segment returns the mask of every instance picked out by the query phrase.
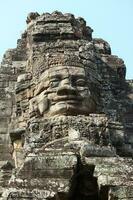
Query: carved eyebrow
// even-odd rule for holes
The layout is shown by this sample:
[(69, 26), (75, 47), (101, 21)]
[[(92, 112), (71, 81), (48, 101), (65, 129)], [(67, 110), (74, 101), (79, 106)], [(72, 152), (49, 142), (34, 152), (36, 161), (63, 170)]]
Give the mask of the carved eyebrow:
[(49, 75), (49, 77), (50, 79), (55, 78), (59, 79), (63, 76), (60, 74), (52, 74), (54, 75)]
[(50, 79), (56, 78), (59, 79), (63, 79), (71, 77), (69, 78), (74, 79), (78, 79), (79, 78), (86, 79), (86, 76), (82, 74), (78, 74), (72, 75), (74, 74), (70, 75), (72, 74), (55, 74), (51, 75), (50, 73), (49, 78)]
[(86, 76), (82, 74), (77, 74), (75, 75), (71, 75), (72, 78), (81, 78), (86, 79)]

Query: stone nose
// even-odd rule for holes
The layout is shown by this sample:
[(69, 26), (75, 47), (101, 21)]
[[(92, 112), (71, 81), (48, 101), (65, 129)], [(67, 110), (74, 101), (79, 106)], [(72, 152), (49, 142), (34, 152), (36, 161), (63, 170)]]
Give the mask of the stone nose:
[(57, 94), (61, 96), (64, 95), (75, 95), (73, 96), (77, 95), (77, 93), (76, 88), (73, 87), (71, 81), (68, 79), (63, 79), (65, 80), (61, 80), (63, 81), (61, 82), (57, 92)]

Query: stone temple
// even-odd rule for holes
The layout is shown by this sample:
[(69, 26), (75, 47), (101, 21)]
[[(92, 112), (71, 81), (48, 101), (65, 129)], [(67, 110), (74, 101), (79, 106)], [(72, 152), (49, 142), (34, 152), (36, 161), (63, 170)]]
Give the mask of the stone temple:
[(93, 30), (88, 26), (83, 18), (76, 18), (71, 14), (63, 14), (60, 12), (56, 11), (51, 14), (47, 13), (40, 15), (37, 13), (30, 13), (27, 18), (27, 29), (18, 41), (16, 49), (9, 49), (4, 55), (0, 69), (0, 200), (133, 200), (133, 89), (133, 80), (125, 80), (126, 68), (123, 60), (111, 54), (111, 49), (108, 43), (102, 39), (92, 37)]

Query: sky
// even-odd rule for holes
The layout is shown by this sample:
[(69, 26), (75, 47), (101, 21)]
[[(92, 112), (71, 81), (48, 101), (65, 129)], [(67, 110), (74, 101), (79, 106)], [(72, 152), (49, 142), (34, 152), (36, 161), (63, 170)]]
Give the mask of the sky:
[(60, 11), (64, 13), (71, 13), (75, 15), (75, 17), (83, 17), (86, 21), (88, 26), (89, 26), (94, 30), (93, 34), (93, 38), (101, 38), (107, 41), (111, 46), (112, 54), (117, 56), (123, 59), (127, 68), (127, 72), (126, 79), (133, 79), (133, 18), (133, 0), (1, 0), (0, 5), (0, 60), (2, 60), (3, 55), (6, 50), (12, 48), (16, 48), (17, 41), (26, 28), (26, 18), (29, 12), (37, 12), (40, 14), (47, 12), (51, 13), (56, 10)]

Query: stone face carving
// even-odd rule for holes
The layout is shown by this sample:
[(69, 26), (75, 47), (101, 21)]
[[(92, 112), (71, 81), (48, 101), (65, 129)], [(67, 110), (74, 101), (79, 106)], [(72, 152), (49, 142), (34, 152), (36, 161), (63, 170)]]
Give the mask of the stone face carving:
[(46, 113), (46, 114), (50, 116), (59, 115), (74, 115), (81, 114), (87, 115), (95, 111), (96, 107), (94, 100), (91, 93), (91, 89), (89, 87), (89, 83), (84, 66), (61, 66), (57, 65), (59, 66), (53, 66), (45, 71), (42, 75), (41, 74), (40, 81), (38, 87), (36, 99), (37, 103), (38, 109), (41, 115)]
[[(3, 142), (5, 137), (6, 156), (0, 163), (0, 190), (1, 200), (12, 199), (19, 199), (70, 200), (76, 200), (85, 199), (100, 200), (129, 199), (133, 198), (132, 188), (133, 188), (132, 172), (133, 138), (132, 133), (133, 127), (132, 123), (133, 113), (133, 101), (132, 97), (133, 89), (132, 81), (125, 81), (125, 73), (126, 69), (123, 60), (111, 54), (111, 50), (109, 44), (105, 41), (101, 39), (92, 38), (92, 29), (87, 26), (83, 18), (76, 18), (71, 14), (64, 14), (56, 11), (51, 14), (47, 13), (40, 15), (37, 13), (30, 13), (27, 18), (27, 29), (18, 41), (17, 48), (9, 51), (4, 56), (0, 70), (0, 75), (2, 78), (0, 92), (1, 96), (0, 103), (0, 136)], [(4, 184), (2, 177), (8, 173), (5, 180), (7, 184)], [(15, 171), (12, 170), (13, 166), (13, 162), (15, 166)], [(8, 160), (8, 164), (5, 164), (5, 160)], [(3, 157), (4, 154), (0, 152)]]

